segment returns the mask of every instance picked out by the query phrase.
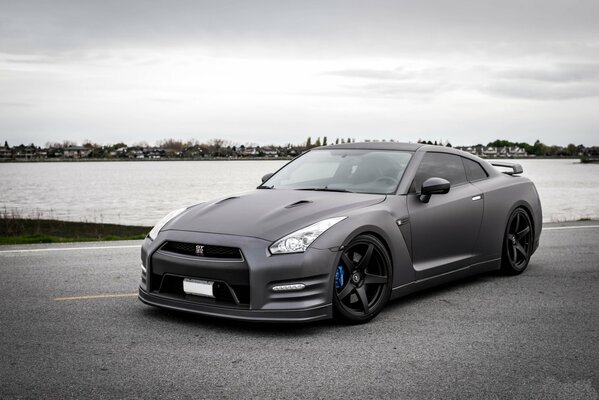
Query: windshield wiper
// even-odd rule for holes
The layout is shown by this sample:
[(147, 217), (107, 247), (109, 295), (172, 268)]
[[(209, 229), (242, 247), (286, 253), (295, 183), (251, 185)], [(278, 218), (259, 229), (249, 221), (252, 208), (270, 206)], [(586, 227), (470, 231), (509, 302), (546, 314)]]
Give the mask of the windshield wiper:
[(341, 192), (352, 193), (354, 192), (344, 189), (329, 188), (325, 186), (325, 187), (302, 188), (295, 190), (301, 190), (320, 191), (337, 192)]
[(264, 185), (260, 185), (256, 188), (259, 189), (273, 189), (274, 185), (272, 186)]

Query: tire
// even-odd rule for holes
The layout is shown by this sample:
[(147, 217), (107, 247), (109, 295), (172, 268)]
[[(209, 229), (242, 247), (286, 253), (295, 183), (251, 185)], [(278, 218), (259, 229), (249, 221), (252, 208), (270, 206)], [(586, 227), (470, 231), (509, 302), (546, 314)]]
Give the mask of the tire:
[(527, 267), (532, 253), (533, 245), (533, 228), (531, 220), (527, 212), (521, 208), (517, 208), (511, 214), (506, 227), (503, 242), (501, 268), (504, 273), (510, 275), (516, 275), (522, 273)]
[(365, 234), (355, 238), (344, 248), (341, 258), (335, 272), (335, 281), (333, 287), (333, 298), (334, 310), (336, 319), (348, 324), (358, 324), (368, 322), (380, 312), (388, 301), (391, 293), (392, 271), (391, 260), (385, 247), (379, 239), (372, 235)]

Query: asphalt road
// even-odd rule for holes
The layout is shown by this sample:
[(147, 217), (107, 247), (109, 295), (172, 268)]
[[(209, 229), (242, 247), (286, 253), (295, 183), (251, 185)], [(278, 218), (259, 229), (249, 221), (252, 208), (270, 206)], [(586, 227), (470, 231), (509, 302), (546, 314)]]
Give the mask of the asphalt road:
[(543, 232), (541, 245), (525, 273), (512, 278), (490, 273), (393, 301), (372, 323), (359, 326), (341, 326), (328, 321), (306, 325), (265, 325), (234, 322), (157, 309), (142, 304), (135, 296), (139, 277), (139, 242), (126, 242), (0, 247), (0, 398), (102, 398), (408, 398), (412, 399), (481, 398), (598, 399), (599, 389), (599, 222), (552, 225)]

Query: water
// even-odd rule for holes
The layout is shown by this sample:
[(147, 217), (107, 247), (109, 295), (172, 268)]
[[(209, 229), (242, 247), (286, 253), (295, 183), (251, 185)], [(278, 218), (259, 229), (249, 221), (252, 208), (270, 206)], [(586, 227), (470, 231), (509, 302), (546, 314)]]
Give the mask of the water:
[[(234, 161), (126, 162), (72, 162), (40, 163), (0, 163), (0, 211), (15, 212), (22, 216), (50, 218), (68, 220), (151, 226), (171, 210), (226, 195), (250, 190), (259, 185), (261, 176), (274, 171), (284, 165), (286, 161)], [(599, 164), (581, 164), (576, 160), (519, 160), (524, 169), (524, 174), (535, 182), (542, 202), (545, 222), (588, 218), (599, 219)]]
[(523, 176), (530, 178), (535, 184), (540, 197), (543, 209), (543, 222), (555, 222), (569, 220), (575, 220), (583, 218), (599, 219), (599, 164), (582, 164), (576, 159), (544, 159), (538, 160), (527, 159), (516, 161), (521, 164), (524, 170)]
[(250, 190), (259, 185), (263, 174), (278, 170), (286, 161), (165, 161), (161, 162), (68, 162), (46, 163), (20, 163), (0, 164), (0, 187), (2, 191), (0, 198), (0, 209), (16, 210), (20, 215), (50, 217), (55, 219), (151, 226), (172, 210), (228, 194)]

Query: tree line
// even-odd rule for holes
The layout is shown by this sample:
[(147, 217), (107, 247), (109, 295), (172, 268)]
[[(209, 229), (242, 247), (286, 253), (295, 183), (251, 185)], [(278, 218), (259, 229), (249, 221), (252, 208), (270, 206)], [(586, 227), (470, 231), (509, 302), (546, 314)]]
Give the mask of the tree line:
[[(33, 144), (10, 147), (6, 140), (0, 150), (0, 159), (31, 158), (91, 158), (95, 159), (126, 158), (184, 158), (188, 159), (207, 158), (281, 157), (293, 157), (308, 149), (334, 144), (355, 143), (355, 139), (350, 137), (331, 140), (326, 136), (313, 138), (310, 136), (301, 144), (272, 145), (261, 146), (254, 143), (239, 144), (219, 138), (214, 138), (202, 143), (196, 139), (182, 140), (171, 138), (160, 140), (153, 146), (143, 141), (129, 145), (123, 142), (105, 145), (101, 145), (88, 140), (84, 141), (80, 147), (77, 142), (67, 140), (60, 142), (47, 142), (44, 147), (37, 147)], [(599, 153), (598, 146), (588, 147), (571, 143), (566, 146), (546, 145), (537, 139), (533, 144), (498, 139), (485, 145), (479, 144), (466, 147), (523, 148), (528, 156), (560, 157), (565, 156), (579, 156), (596, 157)], [(449, 141), (436, 141), (418, 139), (418, 143), (453, 147)], [(365, 140), (375, 142), (378, 140)]]
[[(461, 147), (470, 147), (477, 148), (481, 147), (492, 148), (501, 148), (505, 147), (512, 148), (520, 148), (525, 150), (528, 156), (553, 157), (567, 157), (590, 156), (594, 156), (599, 154), (599, 147), (595, 146), (587, 147), (581, 144), (577, 145), (571, 143), (566, 146), (548, 145), (544, 144), (540, 140), (536, 140), (532, 145), (526, 142), (514, 142), (507, 140), (498, 139), (486, 144), (488, 145), (479, 144)], [(425, 140), (419, 139), (418, 143), (433, 145), (438, 145), (452, 147), (451, 143), (447, 142)]]

